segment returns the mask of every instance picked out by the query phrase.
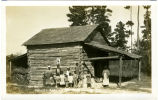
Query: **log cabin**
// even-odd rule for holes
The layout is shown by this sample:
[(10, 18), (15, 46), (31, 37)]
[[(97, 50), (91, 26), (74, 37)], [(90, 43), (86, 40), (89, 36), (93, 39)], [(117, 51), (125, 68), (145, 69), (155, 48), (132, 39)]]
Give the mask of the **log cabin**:
[[(63, 28), (54, 28), (44, 29), (42, 30), (30, 39), (23, 44), (27, 49), (27, 62), (29, 70), (30, 79), (29, 86), (34, 87), (42, 87), (43, 85), (43, 81), (42, 77), (44, 72), (47, 70), (47, 66), (51, 66), (52, 70), (55, 74), (56, 63), (56, 59), (60, 57), (60, 66), (63, 71), (68, 67), (73, 71), (76, 67), (77, 62), (80, 66), (83, 61), (84, 61), (86, 65), (86, 68), (93, 76), (98, 77), (102, 77), (102, 72), (104, 68), (109, 68), (110, 70), (111, 75), (118, 76), (119, 76), (119, 84), (121, 87), (121, 78), (125, 76), (126, 77), (136, 75), (140, 77), (141, 62), (140, 57), (141, 59), (141, 56), (117, 49), (111, 46), (110, 43), (100, 30), (99, 25), (89, 25), (85, 26), (75, 26)], [(125, 63), (126, 60), (136, 60), (139, 62), (134, 66), (127, 68), (130, 66)], [(129, 69), (131, 70), (126, 70)]]

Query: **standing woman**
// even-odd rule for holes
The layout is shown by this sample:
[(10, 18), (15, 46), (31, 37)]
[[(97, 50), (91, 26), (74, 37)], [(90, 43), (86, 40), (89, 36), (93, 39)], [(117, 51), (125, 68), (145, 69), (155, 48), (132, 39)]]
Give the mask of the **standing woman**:
[(53, 81), (53, 74), (51, 70), (51, 68), (52, 67), (48, 66), (48, 70), (45, 71), (43, 75), (43, 85), (46, 86), (51, 86)]
[(110, 73), (109, 69), (104, 69), (102, 75), (103, 73), (103, 87), (105, 87), (109, 86), (109, 77)]

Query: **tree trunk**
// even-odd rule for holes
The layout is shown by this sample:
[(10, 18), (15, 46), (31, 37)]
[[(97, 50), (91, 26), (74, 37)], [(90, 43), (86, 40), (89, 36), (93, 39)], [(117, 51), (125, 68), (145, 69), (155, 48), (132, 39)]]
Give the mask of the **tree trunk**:
[[(132, 38), (132, 24), (131, 27), (131, 54), (132, 52), (132, 43), (133, 45), (132, 41), (133, 43)], [(130, 19), (132, 23), (132, 7), (131, 5), (130, 12)]]
[(140, 41), (139, 36), (139, 18), (140, 6), (138, 6), (137, 19), (138, 24), (137, 27), (137, 48), (139, 52), (140, 46), (139, 39)]

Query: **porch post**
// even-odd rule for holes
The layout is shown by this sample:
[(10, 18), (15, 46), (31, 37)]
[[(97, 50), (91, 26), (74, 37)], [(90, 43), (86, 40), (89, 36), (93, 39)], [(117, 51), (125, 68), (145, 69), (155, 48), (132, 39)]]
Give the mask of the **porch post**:
[(141, 60), (139, 58), (138, 70), (138, 80), (141, 81)]
[(119, 81), (118, 86), (121, 87), (122, 75), (122, 56), (120, 56), (119, 67)]

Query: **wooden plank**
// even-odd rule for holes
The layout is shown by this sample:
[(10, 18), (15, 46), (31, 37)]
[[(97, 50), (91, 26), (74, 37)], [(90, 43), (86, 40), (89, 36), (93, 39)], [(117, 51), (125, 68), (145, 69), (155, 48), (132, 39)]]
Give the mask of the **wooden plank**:
[(84, 61), (89, 60), (97, 60), (110, 59), (118, 59), (120, 57), (118, 56), (110, 56), (108, 57), (97, 57), (85, 59), (83, 59)]
[(119, 70), (119, 84), (118, 82), (119, 87), (121, 87), (122, 75), (122, 65), (123, 61), (122, 60), (122, 56), (120, 57)]

